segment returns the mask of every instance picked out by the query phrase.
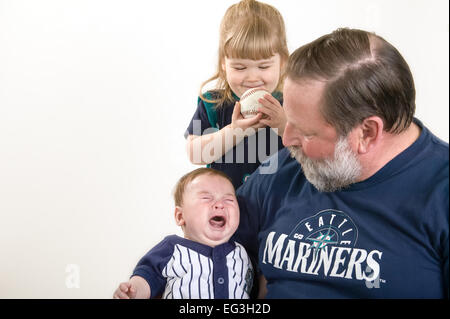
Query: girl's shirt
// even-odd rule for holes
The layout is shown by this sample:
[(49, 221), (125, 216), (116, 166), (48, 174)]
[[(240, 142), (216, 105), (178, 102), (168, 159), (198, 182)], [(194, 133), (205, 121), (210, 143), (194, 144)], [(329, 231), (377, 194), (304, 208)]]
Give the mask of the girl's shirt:
[[(260, 130), (254, 135), (245, 138), (219, 159), (207, 166), (224, 172), (231, 178), (236, 189), (243, 184), (250, 175), (265, 161), (271, 156), (283, 148), (282, 140), (269, 126)], [(206, 102), (198, 97), (198, 106), (186, 131), (185, 136), (194, 135), (198, 136), (212, 133), (223, 128), (232, 122), (232, 116), (235, 102), (227, 103), (220, 107), (215, 104)], [(264, 171), (268, 174), (274, 173), (277, 167), (277, 163), (271, 163)], [(217, 96), (218, 92), (212, 92), (210, 91), (204, 94), (209, 99)], [(272, 94), (282, 105), (282, 95), (278, 92)], [(239, 97), (235, 96), (236, 101), (239, 101)]]

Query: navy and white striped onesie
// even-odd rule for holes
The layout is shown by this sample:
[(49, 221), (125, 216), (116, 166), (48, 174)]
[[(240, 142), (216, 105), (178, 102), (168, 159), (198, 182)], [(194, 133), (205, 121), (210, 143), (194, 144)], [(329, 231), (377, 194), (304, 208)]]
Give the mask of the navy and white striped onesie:
[(166, 237), (140, 260), (133, 273), (146, 279), (151, 288), (151, 299), (162, 294), (162, 298), (173, 299), (248, 299), (253, 281), (253, 269), (249, 258), (243, 246), (234, 242), (229, 242), (212, 247), (174, 235)]

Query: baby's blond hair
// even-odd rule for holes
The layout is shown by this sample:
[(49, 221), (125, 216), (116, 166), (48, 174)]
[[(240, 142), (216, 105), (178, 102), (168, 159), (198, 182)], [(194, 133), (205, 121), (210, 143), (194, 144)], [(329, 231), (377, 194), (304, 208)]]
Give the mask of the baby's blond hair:
[[(201, 84), (200, 93), (200, 97), (205, 101), (211, 103), (215, 103), (219, 106), (226, 102), (230, 102), (234, 101), (232, 90), (226, 80), (226, 74), (222, 67), (225, 61), (225, 57), (257, 60), (268, 59), (278, 53), (282, 62), (287, 61), (289, 54), (287, 46), (285, 27), (283, 18), (277, 9), (270, 5), (254, 0), (242, 0), (242, 1), (229, 7), (224, 16), (221, 23), (219, 44), (218, 61), (216, 74)], [(202, 91), (206, 84), (217, 79), (216, 89), (221, 91), (217, 98), (212, 100), (205, 98)], [(284, 72), (281, 71), (277, 91), (281, 91), (284, 77)]]
[(174, 198), (175, 206), (183, 206), (183, 196), (186, 188), (188, 184), (190, 184), (193, 180), (199, 176), (204, 175), (218, 176), (223, 178), (229, 181), (231, 185), (233, 185), (230, 177), (223, 172), (215, 169), (203, 167), (202, 168), (198, 168), (186, 174), (180, 178), (175, 187), (173, 194)]

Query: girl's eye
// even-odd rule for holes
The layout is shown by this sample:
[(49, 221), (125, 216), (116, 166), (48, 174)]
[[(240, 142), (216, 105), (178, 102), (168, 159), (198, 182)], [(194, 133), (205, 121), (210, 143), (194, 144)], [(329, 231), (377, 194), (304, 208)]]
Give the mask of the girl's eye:
[(242, 71), (246, 69), (245, 67), (235, 67), (234, 69), (238, 71)]
[(259, 68), (263, 70), (267, 69), (271, 66), (260, 66)]

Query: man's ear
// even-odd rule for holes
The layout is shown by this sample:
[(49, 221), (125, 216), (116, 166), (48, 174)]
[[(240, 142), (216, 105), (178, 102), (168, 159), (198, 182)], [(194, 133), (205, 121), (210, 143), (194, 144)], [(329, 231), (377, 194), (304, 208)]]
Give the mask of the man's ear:
[(180, 206), (176, 206), (175, 209), (175, 220), (177, 225), (180, 226), (184, 226), (185, 222), (183, 215), (182, 208)]
[(363, 122), (359, 125), (358, 144), (358, 154), (366, 154), (381, 141), (382, 134), (384, 127), (383, 121), (380, 117), (376, 116), (372, 116), (363, 120)]

